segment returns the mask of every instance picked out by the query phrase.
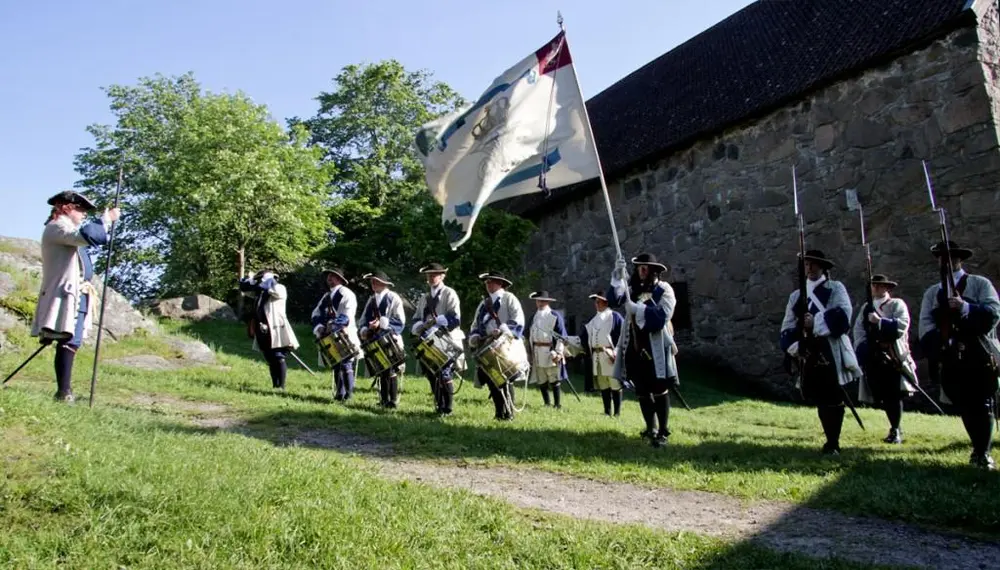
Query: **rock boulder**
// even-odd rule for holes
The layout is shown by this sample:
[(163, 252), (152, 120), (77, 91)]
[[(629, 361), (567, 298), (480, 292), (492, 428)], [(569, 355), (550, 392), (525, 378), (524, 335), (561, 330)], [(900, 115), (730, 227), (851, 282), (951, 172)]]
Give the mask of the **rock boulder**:
[(183, 319), (199, 321), (204, 320), (213, 320), (234, 321), (238, 320), (234, 310), (224, 302), (200, 294), (183, 297), (158, 300), (151, 304), (150, 308), (153, 313), (161, 317), (173, 319)]

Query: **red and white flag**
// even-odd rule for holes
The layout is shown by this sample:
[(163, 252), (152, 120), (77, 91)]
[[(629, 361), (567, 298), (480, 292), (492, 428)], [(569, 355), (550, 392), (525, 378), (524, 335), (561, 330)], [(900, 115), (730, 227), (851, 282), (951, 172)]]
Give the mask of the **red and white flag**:
[(543, 191), (540, 176), (544, 171), (544, 186), (552, 189), (598, 177), (600, 173), (596, 151), (585, 114), (585, 108), (565, 37), (562, 31), (553, 40), (496, 78), (475, 103), (424, 125), (416, 135), (416, 146), (426, 170), (426, 179), (430, 192), (443, 208), (442, 223), (452, 248), (456, 249), (468, 240), (481, 208), (488, 204), (516, 196)]

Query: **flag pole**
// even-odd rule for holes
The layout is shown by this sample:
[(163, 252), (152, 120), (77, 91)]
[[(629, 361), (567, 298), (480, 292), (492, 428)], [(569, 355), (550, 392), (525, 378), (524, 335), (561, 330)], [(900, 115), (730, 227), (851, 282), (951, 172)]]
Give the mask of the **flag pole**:
[[(619, 241), (617, 230), (603, 168), (597, 147), (596, 139), (593, 134), (586, 103), (579, 80), (578, 74), (574, 65), (574, 79), (579, 96), (582, 104), (586, 131), (592, 143), (593, 149), (599, 172), (600, 181), (608, 216), (610, 221), (612, 234), (617, 255), (617, 259), (621, 260), (624, 259)], [(564, 35), (564, 44), (568, 49), (568, 39), (565, 33), (565, 29), (561, 12), (557, 12), (557, 23)]]

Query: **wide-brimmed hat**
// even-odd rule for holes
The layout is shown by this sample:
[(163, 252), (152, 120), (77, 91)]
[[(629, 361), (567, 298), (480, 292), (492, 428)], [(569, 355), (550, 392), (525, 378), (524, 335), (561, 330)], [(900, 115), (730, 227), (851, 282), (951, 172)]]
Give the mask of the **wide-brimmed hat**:
[(504, 283), (508, 286), (512, 285), (512, 281), (508, 279), (499, 272), (487, 272), (479, 275), (478, 278), (482, 281), (492, 280), (499, 281)]
[(592, 293), (588, 298), (591, 299), (599, 299), (607, 303), (607, 299), (603, 292)]
[(271, 273), (276, 280), (279, 276), (278, 273), (274, 269), (270, 268), (261, 269), (255, 273), (254, 278), (256, 280), (260, 280), (263, 276), (263, 275), (267, 273)]
[(899, 284), (896, 282), (888, 279), (887, 275), (881, 274), (874, 274), (871, 279), (870, 283), (873, 285), (882, 285), (886, 286), (890, 288), (894, 288)]
[(342, 269), (338, 267), (323, 269), (321, 273), (324, 278), (330, 274), (337, 276), (342, 282), (347, 283), (347, 278), (346, 278)]
[(556, 302), (556, 299), (550, 296), (547, 290), (543, 290), (530, 293), (529, 298), (533, 300), (540, 301)]
[(818, 264), (825, 269), (829, 269), (835, 266), (834, 262), (826, 257), (822, 251), (813, 249), (815, 250), (807, 250), (804, 256), (804, 260), (812, 261)]
[[(960, 260), (970, 259), (973, 255), (973, 250), (961, 247), (955, 242), (949, 239), (948, 245), (948, 249), (952, 258), (956, 258)], [(935, 257), (939, 257), (943, 255), (945, 248), (943, 240), (931, 248), (931, 252)]]
[(80, 207), (89, 212), (97, 209), (96, 205), (83, 195), (77, 192), (68, 190), (59, 193), (48, 199), (47, 204), (54, 206), (64, 204), (72, 204)]
[(363, 275), (363, 279), (367, 280), (372, 279), (379, 281), (388, 286), (392, 287), (394, 285), (383, 271), (376, 271), (371, 273), (367, 273)]
[(657, 268), (661, 271), (667, 271), (669, 267), (657, 261), (655, 255), (648, 253), (641, 253), (631, 259), (631, 263), (636, 266), (645, 265)]
[(426, 266), (419, 269), (419, 273), (424, 274), (446, 274), (449, 270), (439, 263), (431, 263)]

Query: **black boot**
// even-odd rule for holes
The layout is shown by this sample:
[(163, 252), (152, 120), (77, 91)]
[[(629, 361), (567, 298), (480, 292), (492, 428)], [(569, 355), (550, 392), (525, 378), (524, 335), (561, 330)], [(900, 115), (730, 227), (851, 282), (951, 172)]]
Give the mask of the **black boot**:
[(285, 357), (280, 357), (276, 359), (275, 365), (276, 387), (281, 390), (285, 390), (285, 386), (287, 374), (287, 365)]
[(555, 409), (561, 409), (561, 384), (559, 383), (554, 384), (552, 389), (553, 395), (553, 404)]
[(992, 470), (994, 468), (990, 453), (992, 442), (994, 419), (991, 403), (981, 403), (963, 411), (962, 418), (971, 441), (973, 448), (972, 456), (969, 462), (978, 466)]
[(57, 384), (57, 391), (55, 395), (56, 400), (68, 402), (73, 402), (75, 398), (72, 392), (71, 381), (72, 369), (76, 353), (76, 349), (65, 344), (57, 344), (54, 365)]
[(601, 392), (605, 415), (611, 416), (612, 412), (612, 391), (609, 389), (605, 389), (601, 391)]
[(389, 407), (389, 379), (385, 374), (379, 378), (380, 400), (380, 406), (387, 408)]
[(503, 395), (500, 390), (494, 386), (491, 382), (487, 382), (486, 385), (489, 390), (491, 399), (493, 401), (495, 408), (495, 419), (502, 420), (504, 415)]
[(441, 396), (441, 404), (440, 413), (444, 415), (449, 415), (452, 413), (453, 401), (453, 385), (450, 381), (439, 386), (439, 392)]
[(646, 430), (641, 433), (641, 437), (653, 439), (656, 435), (655, 418), (653, 407), (653, 403), (648, 394), (643, 394), (638, 397), (641, 412), (646, 425)]
[(394, 409), (398, 407), (399, 397), (399, 376), (393, 373), (389, 378), (389, 407)]
[(539, 388), (542, 395), (543, 401), (544, 406), (547, 407), (551, 405), (550, 401), (549, 390), (548, 384), (542, 384)]
[(823, 447), (823, 453), (830, 455), (839, 455), (840, 452), (839, 441), (845, 411), (843, 406), (838, 405), (834, 406), (822, 406), (818, 407), (818, 412), (823, 429), (827, 440)]
[(614, 417), (619, 417), (621, 408), (622, 400), (622, 390), (612, 390), (611, 392), (613, 407), (613, 411)]
[(655, 447), (661, 447), (666, 445), (667, 437), (671, 434), (668, 428), (669, 406), (669, 394), (662, 394), (654, 397), (653, 405), (653, 409), (659, 425), (659, 429), (652, 443)]

